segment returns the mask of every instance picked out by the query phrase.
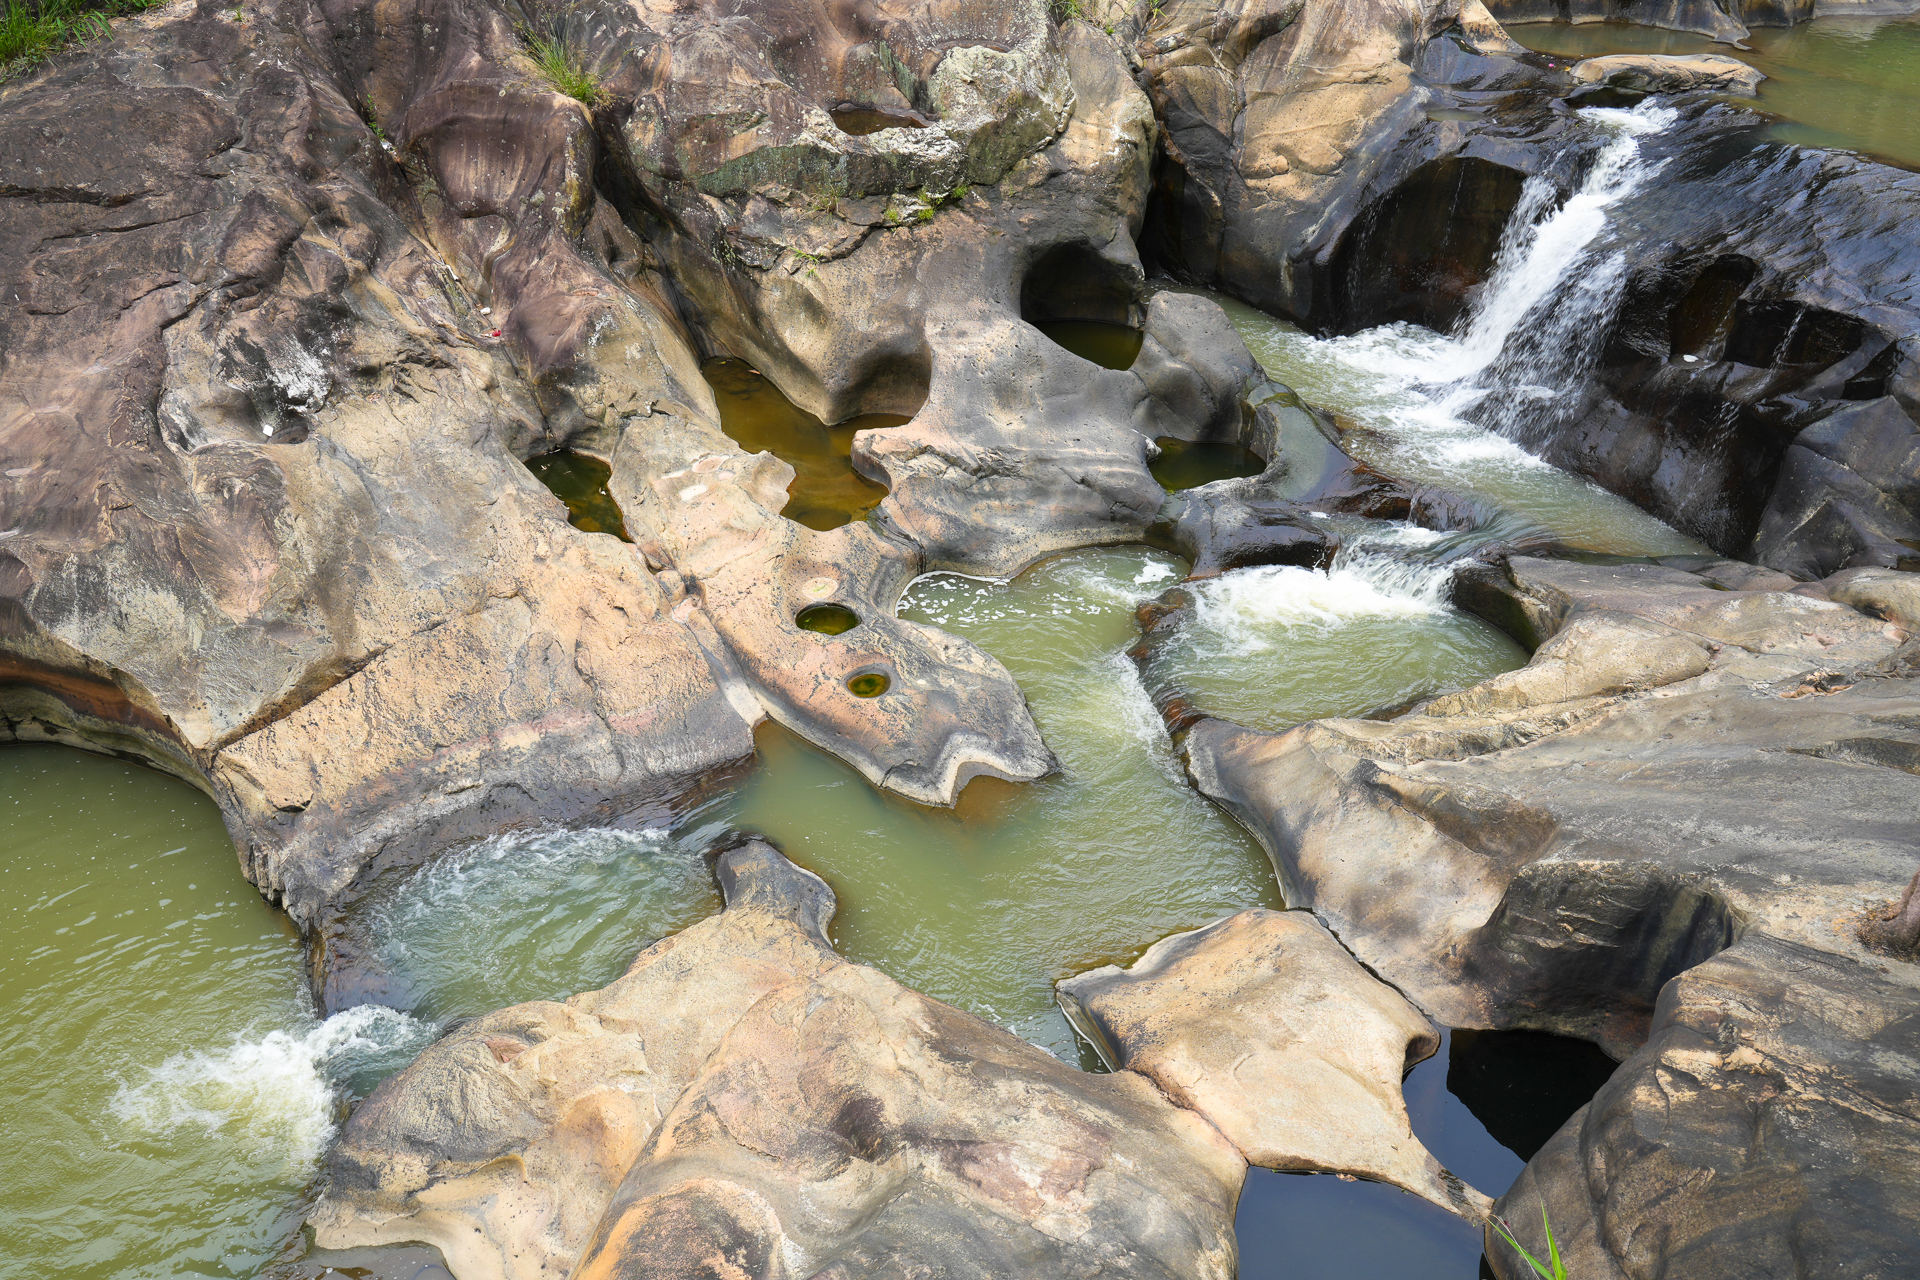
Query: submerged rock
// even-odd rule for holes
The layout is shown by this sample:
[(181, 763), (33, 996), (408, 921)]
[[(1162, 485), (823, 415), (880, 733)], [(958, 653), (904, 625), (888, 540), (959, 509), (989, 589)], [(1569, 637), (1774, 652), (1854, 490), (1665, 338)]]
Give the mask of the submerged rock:
[(1113, 1066), (1148, 1076), (1171, 1100), (1204, 1116), (1232, 1141), (1251, 1164), (1282, 1170), (1348, 1173), (1391, 1183), (1477, 1222), (1491, 1202), (1442, 1168), (1411, 1131), (1400, 1086), (1407, 1070), (1439, 1049), (1439, 1033), (1406, 999), (1367, 973), (1309, 913), (1251, 910), (1157, 943), (1127, 970), (1110, 965), (1058, 983), (1061, 1003)]
[(328, 1162), (328, 1187), (310, 1219), (324, 1248), (419, 1240), (437, 1245), (461, 1280), (479, 1277), (940, 1274), (953, 1276), (1104, 1275), (1231, 1278), (1236, 1260), (1231, 1217), (1245, 1162), (1207, 1121), (1170, 1104), (1139, 1074), (1086, 1075), (1007, 1033), (838, 957), (824, 937), (835, 904), (827, 886), (758, 841), (720, 856), (727, 910), (647, 949), (615, 984), (565, 1001), (524, 1003), (465, 1024), (385, 1083), (354, 1112)]

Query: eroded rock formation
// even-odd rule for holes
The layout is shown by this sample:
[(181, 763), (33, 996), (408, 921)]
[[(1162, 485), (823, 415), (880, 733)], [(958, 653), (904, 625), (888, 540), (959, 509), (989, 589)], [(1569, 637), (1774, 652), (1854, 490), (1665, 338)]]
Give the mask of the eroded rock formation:
[(1478, 1222), (1490, 1202), (1442, 1168), (1411, 1131), (1400, 1086), (1407, 1070), (1439, 1049), (1438, 1032), (1405, 998), (1373, 977), (1307, 912), (1252, 910), (1159, 942), (1125, 971), (1110, 965), (1059, 983), (1061, 1003), (1113, 1067), (1145, 1074), (1173, 1101), (1205, 1117), (1234, 1143), (1250, 1163), (1274, 1169), (1349, 1173), (1396, 1185)]
[[(0, 625), (6, 737), (70, 742), (152, 760), (209, 790), (221, 804), (251, 878), (303, 921), (352, 891), (362, 869), (533, 820), (643, 821), (750, 751), (749, 726), (769, 714), (903, 795), (943, 804), (973, 775), (1036, 778), (1053, 764), (1004, 668), (968, 644), (891, 617), (902, 586), (928, 567), (1006, 573), (1060, 547), (1140, 538), (1163, 497), (1145, 466), (1152, 436), (1234, 435), (1251, 362), (1217, 310), (1191, 297), (1149, 301), (1132, 243), (1146, 200), (1153, 117), (1112, 41), (1085, 25), (1055, 28), (1038, 5), (858, 6), (824, 39), (814, 9), (773, 3), (749, 12), (576, 6), (555, 19), (553, 37), (602, 79), (591, 104), (561, 95), (537, 74), (509, 11), (480, 0), (425, 0), (400, 12), (271, 3), (243, 13), (179, 5), (126, 24), (110, 47), (0, 90), (5, 372), (0, 385)], [(780, 519), (789, 469), (726, 438), (699, 364), (715, 352), (749, 358), (828, 422), (873, 412), (917, 416), (911, 425), (860, 437), (855, 463), (894, 487), (877, 523), (816, 532)], [(635, 548), (573, 530), (520, 461), (563, 446), (606, 458)], [(1054, 345), (1023, 319), (1023, 288), (1064, 316), (1144, 326), (1138, 371), (1106, 371)], [(853, 608), (863, 625), (843, 638), (799, 630), (796, 612), (822, 601)], [(854, 696), (850, 679), (884, 678), (880, 697)]]
[(722, 854), (717, 867), (728, 909), (647, 949), (615, 984), (563, 1001), (522, 1004), (473, 1021), (433, 1046), (357, 1108), (329, 1161), (329, 1187), (312, 1220), (323, 1247), (420, 1240), (436, 1244), (460, 1279), (601, 1276), (1110, 1275), (1231, 1279), (1236, 1260), (1231, 1217), (1245, 1165), (1237, 1149), (1207, 1121), (1170, 1103), (1140, 1074), (1086, 1075), (1011, 1035), (838, 957), (825, 940), (834, 905), (830, 889), (761, 841)]

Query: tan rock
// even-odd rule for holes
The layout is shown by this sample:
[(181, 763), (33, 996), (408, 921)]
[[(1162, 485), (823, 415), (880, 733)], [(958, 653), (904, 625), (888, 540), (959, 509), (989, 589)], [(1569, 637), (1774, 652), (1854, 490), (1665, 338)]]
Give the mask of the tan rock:
[(1060, 982), (1059, 1000), (1115, 1067), (1142, 1073), (1177, 1103), (1208, 1119), (1236, 1144), (1250, 1163), (1276, 1169), (1348, 1173), (1395, 1185), (1477, 1222), (1492, 1202), (1445, 1171), (1411, 1132), (1400, 1087), (1407, 1069), (1439, 1049), (1439, 1035), (1414, 1005), (1365, 971), (1310, 913), (1248, 910), (1198, 930), (1163, 939), (1125, 971), (1111, 965)]
[(1581, 84), (1602, 84), (1648, 92), (1710, 91), (1755, 96), (1758, 82), (1766, 77), (1755, 68), (1730, 55), (1712, 54), (1690, 55), (1622, 54), (1583, 59), (1569, 69), (1574, 80)]

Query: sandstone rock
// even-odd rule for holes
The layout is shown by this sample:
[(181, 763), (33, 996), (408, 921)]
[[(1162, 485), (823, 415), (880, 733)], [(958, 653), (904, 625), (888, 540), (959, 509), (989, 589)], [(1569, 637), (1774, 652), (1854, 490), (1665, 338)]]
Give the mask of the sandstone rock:
[(1733, 43), (1746, 39), (1753, 27), (1788, 27), (1822, 16), (1885, 16), (1914, 12), (1914, 0), (1639, 0), (1488, 0), (1488, 9), (1502, 21), (1519, 22), (1557, 20), (1577, 22), (1624, 22), (1707, 35), (1717, 41)]
[(1125, 971), (1112, 965), (1058, 983), (1060, 1002), (1112, 1066), (1146, 1075), (1173, 1101), (1210, 1120), (1251, 1163), (1275, 1169), (1349, 1173), (1391, 1183), (1477, 1221), (1491, 1202), (1446, 1172), (1411, 1132), (1399, 1084), (1408, 1068), (1438, 1050), (1439, 1036), (1413, 1005), (1363, 970), (1309, 913), (1251, 910), (1157, 943)]
[(1758, 82), (1765, 78), (1758, 70), (1730, 55), (1676, 55), (1624, 54), (1587, 58), (1571, 66), (1569, 73), (1576, 83), (1584, 85), (1605, 85), (1645, 92), (1672, 93), (1699, 91), (1756, 95)]
[[(1154, 122), (1113, 41), (1083, 23), (1055, 29), (1039, 5), (862, 6), (832, 14), (777, 0), (723, 12), (574, 7), (552, 30), (607, 90), (592, 108), (555, 92), (535, 75), (511, 13), (488, 0), (422, 0), (394, 9), (172, 11), (121, 26), (117, 40), (0, 89), (0, 328), (7, 354), (0, 397), (0, 733), (135, 754), (204, 787), (220, 802), (251, 879), (307, 924), (369, 867), (531, 821), (656, 821), (705, 779), (747, 757), (751, 724), (769, 714), (903, 795), (943, 804), (978, 773), (1029, 780), (1053, 764), (1007, 672), (972, 646), (891, 617), (902, 586), (928, 567), (1006, 573), (1061, 547), (1140, 538), (1162, 498), (1144, 464), (1151, 436), (1232, 434), (1252, 362), (1209, 303), (1147, 300), (1131, 237), (1144, 210)], [(856, 449), (859, 466), (896, 488), (877, 524), (816, 533), (781, 521), (785, 464), (746, 455), (722, 434), (700, 360), (719, 351), (746, 356), (827, 422), (877, 411), (921, 417)], [(573, 530), (521, 461), (562, 446), (607, 459), (635, 548)], [(1023, 319), (1022, 292), (1069, 298), (1074, 316), (1146, 325), (1149, 355), (1140, 374), (1100, 369), (1047, 341)], [(831, 639), (795, 627), (799, 607), (828, 600), (855, 608), (863, 628)], [(853, 697), (846, 681), (871, 670), (892, 681), (879, 699)]]
[(464, 1025), (378, 1089), (351, 1116), (328, 1163), (329, 1185), (312, 1218), (319, 1244), (332, 1248), (420, 1239), (438, 1246), (459, 1278), (745, 1274), (857, 1275), (925, 1269), (956, 1276), (1025, 1274), (1231, 1277), (1235, 1269), (1231, 1212), (1245, 1163), (1203, 1119), (1170, 1105), (1138, 1074), (1084, 1075), (1021, 1040), (835, 956), (824, 938), (834, 899), (821, 882), (757, 841), (720, 857), (727, 910), (647, 949), (622, 978), (601, 991), (506, 1009)]
[[(1910, 964), (1889, 969), (1776, 939), (1753, 936), (1671, 981), (1661, 994), (1650, 1039), (1532, 1161), (1497, 1207), (1524, 1246), (1544, 1257), (1543, 1207), (1571, 1275), (1585, 1277), (1812, 1275), (1860, 1278), (1909, 1274), (1920, 1262), (1920, 1218), (1914, 1211), (1915, 1172), (1920, 1169), (1920, 1123), (1911, 1104), (1920, 1083), (1920, 1000)], [(1489, 1230), (1488, 1255), (1502, 1280), (1522, 1280), (1533, 1273)]]
[[(1662, 984), (1740, 937), (1762, 934), (1857, 957), (1862, 905), (1895, 898), (1913, 874), (1919, 781), (1908, 766), (1920, 691), (1895, 660), (1904, 634), (1891, 624), (1797, 594), (1716, 590), (1701, 578), (1656, 565), (1576, 566), (1514, 557), (1512, 571), (1552, 635), (1569, 619), (1593, 618), (1526, 672), (1394, 721), (1321, 721), (1275, 736), (1203, 720), (1184, 746), (1195, 783), (1246, 822), (1270, 849), (1289, 905), (1312, 908), (1359, 958), (1440, 1021), (1457, 1026), (1525, 1026), (1587, 1036), (1621, 1056), (1637, 1044)], [(1551, 703), (1531, 700), (1563, 689), (1610, 688), (1632, 674), (1606, 668), (1601, 640), (1615, 626), (1651, 648), (1674, 681), (1639, 694), (1594, 692)], [(1714, 655), (1703, 674), (1685, 676), (1700, 663), (1684, 646)]]

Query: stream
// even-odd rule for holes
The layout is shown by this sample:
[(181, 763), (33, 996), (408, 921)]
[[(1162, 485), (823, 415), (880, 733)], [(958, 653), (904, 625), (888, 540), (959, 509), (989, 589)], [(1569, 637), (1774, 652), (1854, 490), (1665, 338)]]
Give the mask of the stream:
[[(0, 1214), (0, 1277), (248, 1276), (297, 1247), (303, 1190), (342, 1110), (456, 1018), (605, 985), (646, 945), (719, 907), (701, 851), (730, 828), (756, 829), (831, 884), (841, 899), (833, 937), (845, 954), (1096, 1070), (1052, 1000), (1055, 979), (1106, 963), (1128, 963), (1158, 939), (1251, 906), (1283, 907), (1268, 860), (1251, 836), (1190, 789), (1127, 648), (1136, 637), (1133, 608), (1183, 578), (1187, 565), (1162, 551), (1124, 547), (1076, 551), (1040, 563), (1009, 583), (935, 573), (911, 585), (898, 614), (970, 639), (1005, 663), (1026, 693), (1061, 772), (1027, 787), (977, 779), (953, 810), (931, 810), (873, 790), (851, 769), (772, 724), (760, 728), (755, 772), (666, 831), (542, 831), (487, 840), (379, 881), (353, 914), (393, 1006), (364, 1005), (320, 1022), (309, 1002), (299, 939), (243, 879), (213, 803), (184, 783), (127, 763), (48, 746), (0, 746), (0, 864), (8, 878), (0, 998), (10, 1032), (0, 1054), (15, 1091), (0, 1128), (15, 1155)], [(1269, 373), (1338, 417), (1343, 448), (1384, 471), (1471, 494), (1497, 513), (1495, 528), (1463, 536), (1349, 517), (1331, 569), (1244, 568), (1197, 586), (1191, 620), (1150, 666), (1148, 681), (1189, 692), (1199, 708), (1265, 729), (1391, 707), (1524, 664), (1522, 649), (1448, 602), (1449, 564), (1486, 537), (1536, 530), (1593, 553), (1698, 554), (1704, 549), (1631, 505), (1536, 459), (1523, 448), (1528, 408), (1584, 378), (1578, 335), (1603, 329), (1617, 273), (1602, 247), (1608, 207), (1654, 177), (1636, 141), (1674, 118), (1664, 107), (1589, 111), (1597, 156), (1582, 187), (1564, 200), (1530, 184), (1508, 229), (1496, 272), (1456, 334), (1397, 325), (1322, 339), (1224, 297), (1217, 298)], [(1589, 1096), (1610, 1065), (1590, 1047), (1539, 1035), (1458, 1032), (1406, 1081), (1413, 1126), (1446, 1165), (1497, 1196), (1549, 1132)], [(1243, 1277), (1473, 1276), (1480, 1233), (1414, 1197), (1372, 1183), (1253, 1170), (1239, 1208)], [(819, 528), (858, 518), (877, 498), (842, 475), (845, 440), (823, 433), (808, 446), (826, 492), (791, 491), (790, 512)], [(708, 371), (752, 431), (778, 426), (750, 369)]]

